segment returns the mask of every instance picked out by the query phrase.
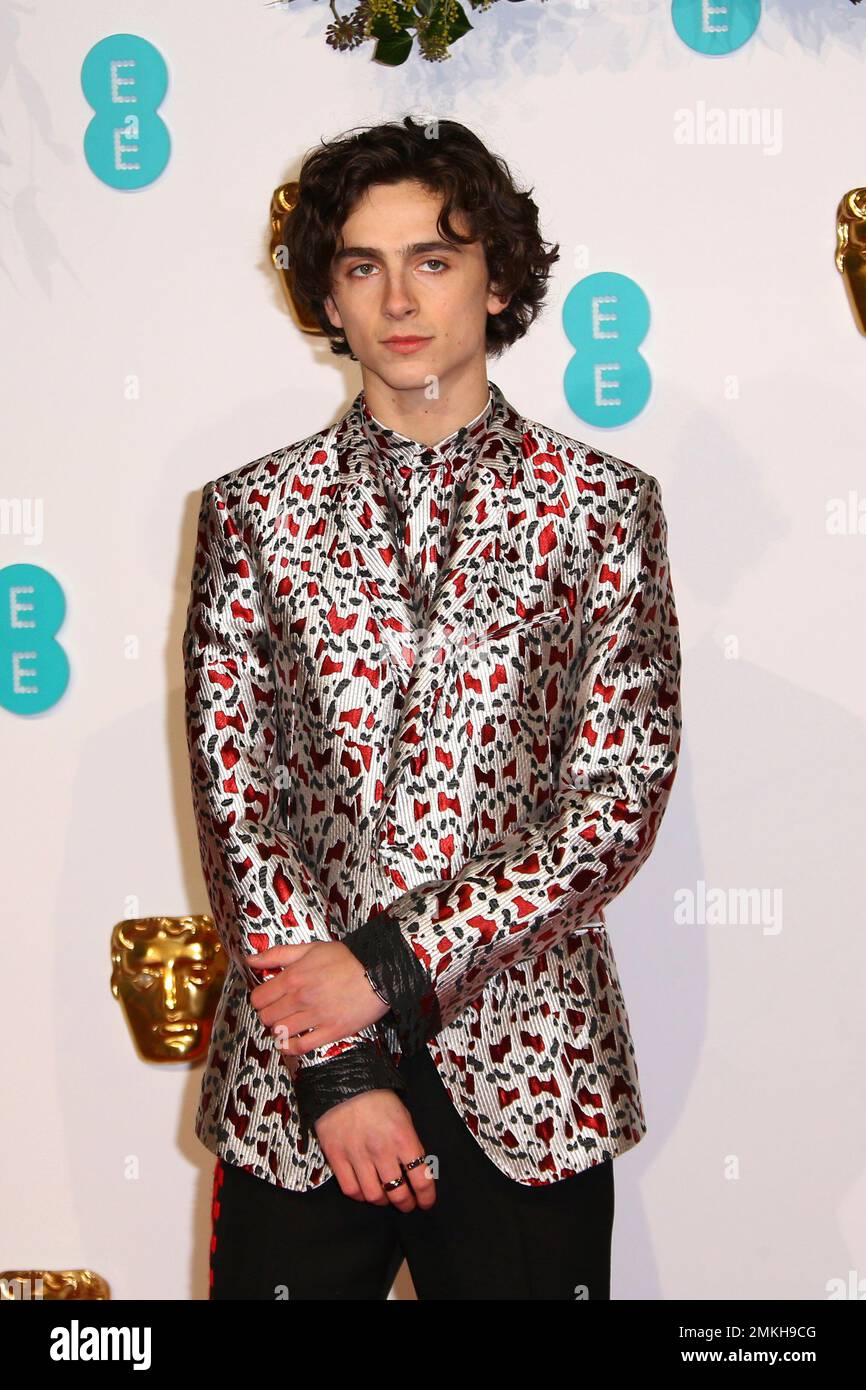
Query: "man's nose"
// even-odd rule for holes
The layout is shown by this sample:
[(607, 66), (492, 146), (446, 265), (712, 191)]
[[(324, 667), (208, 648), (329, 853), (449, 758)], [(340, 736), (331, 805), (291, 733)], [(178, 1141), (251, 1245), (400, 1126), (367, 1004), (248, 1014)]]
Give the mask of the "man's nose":
[(403, 317), (416, 309), (416, 301), (412, 287), (400, 276), (392, 276), (387, 279), (385, 284), (384, 311), (391, 316)]

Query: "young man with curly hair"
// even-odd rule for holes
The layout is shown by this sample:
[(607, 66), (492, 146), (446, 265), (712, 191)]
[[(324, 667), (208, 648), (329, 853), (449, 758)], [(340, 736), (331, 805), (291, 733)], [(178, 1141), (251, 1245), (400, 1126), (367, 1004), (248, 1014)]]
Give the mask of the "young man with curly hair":
[(674, 782), (680, 739), (680, 655), (660, 487), (651, 474), (522, 415), (487, 376), (486, 362), (525, 334), (540, 310), (558, 250), (541, 240), (536, 204), (473, 132), (450, 120), (426, 126), (408, 118), (347, 133), (307, 154), (283, 232), (295, 301), (360, 368), (362, 389), (337, 423), (204, 485), (184, 651), (193, 798), (212, 913), (230, 962), (204, 1079), (195, 1132), (216, 1155), (211, 1256), (212, 1298), (386, 1298), (404, 1256), (420, 1299), (609, 1299), (614, 1160), (646, 1133), (634, 1048), (604, 911), (649, 856)]

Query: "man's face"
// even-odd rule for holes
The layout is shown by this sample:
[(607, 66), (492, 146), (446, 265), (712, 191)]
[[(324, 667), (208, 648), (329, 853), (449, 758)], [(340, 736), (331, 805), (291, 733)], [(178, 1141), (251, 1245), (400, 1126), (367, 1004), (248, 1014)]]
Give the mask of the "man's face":
[[(458, 245), (445, 242), (435, 228), (442, 198), (412, 180), (396, 184), (371, 186), (347, 218), (332, 266), (332, 293), (324, 304), (331, 323), (344, 329), (350, 347), (365, 371), (374, 374), (393, 390), (424, 389), (432, 376), (444, 385), (459, 378), (469, 365), (486, 359), (486, 315), (499, 313), (508, 302), (490, 291), (483, 244)], [(469, 230), (466, 220), (455, 213), (453, 226), (463, 235)], [(424, 341), (399, 345), (398, 338), (416, 338)]]

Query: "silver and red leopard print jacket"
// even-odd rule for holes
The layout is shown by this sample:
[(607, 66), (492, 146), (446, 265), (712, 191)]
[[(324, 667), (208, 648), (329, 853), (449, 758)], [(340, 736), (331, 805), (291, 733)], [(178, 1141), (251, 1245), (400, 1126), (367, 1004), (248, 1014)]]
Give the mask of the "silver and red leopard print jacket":
[[(421, 571), (385, 480), (376, 429), (360, 392), (337, 424), (211, 481), (203, 489), (183, 653), (193, 802), (211, 913), (230, 960), (203, 1081), (195, 1132), (213, 1154), (294, 1191), (318, 1186), (333, 1175), (298, 1101), (314, 1071), (340, 1059), (350, 1084), (400, 1084), (395, 1067), (403, 1053), (427, 1046), (452, 1101), (477, 1142), (504, 1173), (527, 1185), (551, 1183), (625, 1152), (647, 1132), (633, 1043), (604, 908), (630, 881), (652, 849), (675, 780), (681, 728), (679, 635), (667, 553), (667, 530), (658, 480), (630, 464), (521, 416), (492, 382), (490, 400), (455, 494), (444, 549)], [(270, 944), (316, 940), (346, 940), (386, 992), (392, 1009), (376, 1024), (288, 1061), (259, 1021), (248, 994), (258, 980), (246, 957)]]

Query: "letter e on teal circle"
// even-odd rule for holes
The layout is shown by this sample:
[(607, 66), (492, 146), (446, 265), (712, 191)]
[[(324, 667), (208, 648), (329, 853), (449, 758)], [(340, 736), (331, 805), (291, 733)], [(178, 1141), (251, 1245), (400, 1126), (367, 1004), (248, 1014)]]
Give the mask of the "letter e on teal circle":
[(96, 176), (111, 187), (125, 190), (141, 188), (153, 182), (165, 168), (170, 154), (169, 132), (157, 110), (166, 95), (168, 80), (167, 66), (159, 51), (148, 41), (136, 35), (119, 33), (102, 39), (90, 49), (82, 65), (81, 84), (85, 97), (95, 113), (86, 130), (84, 140), (85, 159)]
[(696, 52), (708, 56), (725, 56), (739, 48), (749, 40), (757, 29), (761, 13), (761, 0), (672, 0), (672, 18), (675, 30), (684, 43)]
[(649, 329), (650, 317), (649, 303), (642, 289), (630, 278), (615, 272), (603, 271), (585, 277), (572, 287), (564, 302), (562, 316), (565, 333), (576, 351), (567, 365), (564, 377), (564, 392), (571, 410), (585, 422), (602, 427), (615, 427), (629, 422), (645, 407), (651, 388), (651, 378), (648, 364), (638, 349)]
[(0, 602), (2, 609), (0, 620), (0, 705), (16, 714), (25, 715), (41, 713), (57, 703), (67, 687), (69, 676), (69, 661), (56, 636), (64, 620), (66, 609), (65, 597), (58, 581), (50, 572), (39, 566), (22, 563), (0, 568)]

